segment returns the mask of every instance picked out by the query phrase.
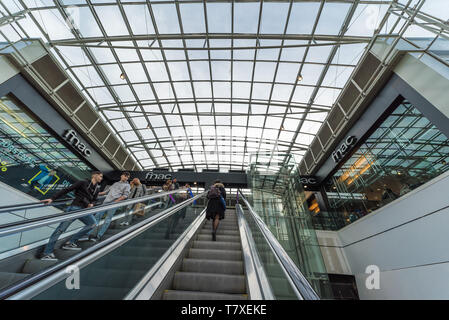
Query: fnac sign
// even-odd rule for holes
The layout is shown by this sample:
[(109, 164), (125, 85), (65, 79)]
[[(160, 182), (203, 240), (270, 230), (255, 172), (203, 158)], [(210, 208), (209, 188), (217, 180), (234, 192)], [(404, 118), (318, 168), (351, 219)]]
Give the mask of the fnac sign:
[(152, 171), (151, 171), (147, 173), (145, 177), (145, 180), (156, 181), (164, 181), (170, 179), (172, 179), (172, 175), (171, 173), (165, 174), (167, 173), (156, 173)]

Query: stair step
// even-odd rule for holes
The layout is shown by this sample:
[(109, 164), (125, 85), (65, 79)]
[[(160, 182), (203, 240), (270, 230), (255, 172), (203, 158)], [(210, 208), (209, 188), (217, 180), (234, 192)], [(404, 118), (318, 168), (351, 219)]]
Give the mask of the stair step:
[(29, 276), (29, 274), (23, 273), (0, 272), (0, 289), (17, 282), (23, 279), (28, 276)]
[(215, 272), (221, 274), (233, 274), (240, 275), (244, 274), (244, 267), (242, 261), (232, 261), (214, 260), (198, 259), (184, 258), (182, 264), (181, 271), (186, 272), (209, 273)]
[(190, 248), (188, 256), (189, 258), (200, 259), (222, 260), (237, 261), (241, 261), (242, 259), (242, 251), (240, 250), (220, 250), (204, 249)]
[[(238, 235), (229, 235), (217, 234), (216, 239), (217, 237), (217, 241), (237, 242), (241, 243), (240, 242), (240, 236)], [(197, 240), (204, 241), (210, 241), (212, 237), (212, 232), (207, 233), (209, 234), (198, 234), (197, 239)]]
[(193, 241), (193, 245), (192, 248), (204, 249), (223, 250), (241, 250), (241, 246), (240, 242), (236, 242), (216, 241), (201, 241), (195, 240), (197, 241)]
[(186, 291), (172, 290), (166, 290), (163, 296), (163, 300), (248, 300), (248, 294), (230, 294), (211, 292)]
[[(218, 229), (217, 230), (217, 236), (220, 235), (225, 235), (240, 236), (240, 234), (238, 230), (225, 230), (220, 228)], [(199, 235), (204, 235), (206, 234), (211, 236), (212, 228), (206, 229), (208, 228), (203, 228), (199, 231)]]
[(52, 261), (36, 259), (30, 259), (26, 260), (22, 268), (22, 272), (24, 273), (33, 274), (39, 272), (48, 268), (56, 264), (61, 261)]
[(225, 293), (238, 294), (242, 294), (246, 293), (246, 283), (244, 275), (232, 275), (212, 273), (203, 273), (181, 272), (176, 272), (174, 276), (173, 285), (173, 289), (178, 290), (196, 291)]

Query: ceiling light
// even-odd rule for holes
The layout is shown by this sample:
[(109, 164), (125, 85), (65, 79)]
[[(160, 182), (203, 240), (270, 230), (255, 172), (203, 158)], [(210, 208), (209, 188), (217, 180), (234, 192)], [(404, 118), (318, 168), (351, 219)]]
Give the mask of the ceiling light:
[(300, 81), (304, 80), (303, 79), (303, 77), (300, 73), (300, 76), (299, 74), (297, 80)]
[(284, 130), (284, 126), (282, 124), (280, 128), (281, 131)]
[(125, 80), (126, 76), (125, 77), (125, 73), (121, 73), (120, 75), (120, 79)]

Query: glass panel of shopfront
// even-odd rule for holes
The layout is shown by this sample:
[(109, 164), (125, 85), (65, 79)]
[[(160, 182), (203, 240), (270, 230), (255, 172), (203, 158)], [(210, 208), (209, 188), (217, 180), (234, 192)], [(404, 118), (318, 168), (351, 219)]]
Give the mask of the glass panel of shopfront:
[(326, 188), (327, 198), (333, 215), (337, 214), (343, 216), (345, 223), (349, 224), (379, 208), (404, 195), (448, 170), (449, 154), (449, 139), (435, 127), (420, 111), (408, 102), (404, 100), (354, 153), (332, 177)]
[(0, 181), (20, 191), (38, 199), (50, 198), (55, 192), (70, 185), (76, 180), (89, 178), (91, 169), (72, 152), (60, 142), (53, 135), (37, 122), (34, 116), (16, 99), (10, 95), (0, 98)]

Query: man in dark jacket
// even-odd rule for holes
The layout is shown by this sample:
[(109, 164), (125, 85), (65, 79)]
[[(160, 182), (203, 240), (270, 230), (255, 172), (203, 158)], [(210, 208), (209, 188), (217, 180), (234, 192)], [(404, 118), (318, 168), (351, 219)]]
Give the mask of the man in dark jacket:
[[(75, 194), (75, 198), (70, 206), (67, 210), (67, 212), (79, 210), (92, 207), (98, 196), (101, 182), (103, 178), (103, 174), (98, 171), (93, 171), (90, 180), (82, 180), (77, 182), (68, 188), (62, 190), (55, 194), (52, 198), (43, 200), (41, 201), (48, 204), (68, 193), (74, 190)], [(79, 231), (79, 232), (72, 236), (70, 240), (63, 245), (61, 249), (72, 250), (80, 250), (82, 249), (75, 244), (78, 240), (92, 230), (96, 225), (96, 218), (91, 214), (89, 215), (78, 218), (86, 226)], [(57, 260), (53, 252), (56, 243), (58, 239), (76, 219), (61, 222), (50, 237), (49, 241), (44, 250), (41, 260)]]

